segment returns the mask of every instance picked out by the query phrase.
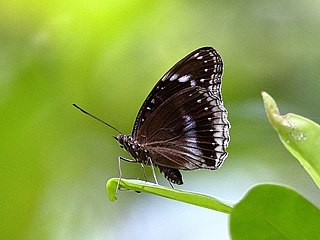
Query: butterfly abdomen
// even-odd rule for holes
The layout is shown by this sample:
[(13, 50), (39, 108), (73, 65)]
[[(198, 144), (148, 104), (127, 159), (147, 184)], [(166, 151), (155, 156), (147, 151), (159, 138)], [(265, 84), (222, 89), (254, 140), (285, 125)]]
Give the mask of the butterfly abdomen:
[(163, 174), (167, 180), (173, 183), (179, 185), (183, 185), (182, 176), (179, 170), (177, 169), (170, 168), (162, 166), (159, 166), (159, 169), (162, 174), (163, 172)]

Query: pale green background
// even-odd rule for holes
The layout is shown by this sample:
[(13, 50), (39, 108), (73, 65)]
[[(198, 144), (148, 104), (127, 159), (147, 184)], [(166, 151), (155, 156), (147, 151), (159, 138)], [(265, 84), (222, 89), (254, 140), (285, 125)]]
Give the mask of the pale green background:
[[(232, 200), (239, 200), (249, 187), (257, 183), (272, 182), (291, 186), (319, 206), (319, 192), (310, 178), (298, 163), (283, 147), (266, 119), (260, 95), (261, 90), (265, 90), (273, 96), (283, 112), (294, 112), (320, 122), (319, 108), (320, 96), (320, 1), (208, 1), (118, 1), (0, 1), (0, 177), (1, 181), (0, 220), (0, 239), (91, 239), (228, 239), (228, 216), (223, 214), (152, 196), (132, 192), (120, 193), (118, 202), (112, 203), (106, 198), (105, 183), (109, 177), (118, 177), (117, 156), (126, 156), (112, 137), (116, 132), (84, 116), (70, 105), (75, 102), (126, 133), (130, 133), (137, 113), (143, 101), (158, 79), (178, 60), (196, 48), (209, 45), (215, 47), (224, 59), (223, 95), (232, 126), (229, 156), (221, 170), (214, 172), (202, 170), (184, 174), (185, 184), (182, 188)], [(122, 163), (124, 178), (142, 178), (142, 173), (138, 164)], [(158, 178), (162, 184), (169, 185), (159, 174)]]

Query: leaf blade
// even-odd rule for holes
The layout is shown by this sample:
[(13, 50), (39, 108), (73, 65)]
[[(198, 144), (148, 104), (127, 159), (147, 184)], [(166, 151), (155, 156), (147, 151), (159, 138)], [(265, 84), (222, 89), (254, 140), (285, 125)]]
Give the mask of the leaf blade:
[(286, 148), (300, 163), (305, 169), (312, 178), (318, 187), (320, 188), (320, 126), (316, 123), (308, 119), (298, 115), (289, 113), (285, 115), (281, 115), (275, 102), (271, 96), (264, 92), (262, 92), (262, 95), (266, 112), (270, 123), (277, 132), (281, 141)]
[(232, 238), (236, 240), (265, 239), (320, 239), (320, 229), (318, 226), (320, 219), (320, 210), (298, 193), (286, 187), (269, 184), (262, 184), (264, 185), (259, 185), (249, 190), (245, 197), (235, 206), (230, 218), (230, 231)]
[(148, 193), (164, 197), (186, 203), (202, 207), (221, 212), (229, 214), (232, 212), (232, 206), (224, 201), (216, 199), (216, 198), (202, 194), (163, 187), (163, 186), (148, 182), (137, 180), (121, 179), (119, 183), (119, 178), (112, 178), (108, 180), (106, 186), (107, 194), (109, 198), (113, 202), (117, 200), (116, 193), (118, 182), (121, 189), (131, 190)]

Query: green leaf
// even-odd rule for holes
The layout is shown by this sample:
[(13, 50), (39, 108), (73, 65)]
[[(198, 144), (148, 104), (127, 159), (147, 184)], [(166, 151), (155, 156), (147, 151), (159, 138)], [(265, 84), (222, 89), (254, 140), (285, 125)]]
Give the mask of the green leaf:
[(320, 210), (302, 196), (294, 191), (285, 187), (268, 184), (257, 186), (251, 189), (243, 199), (235, 206), (231, 215), (230, 216), (230, 231), (233, 240), (270, 239), (295, 239), (299, 240), (304, 239), (308, 239), (312, 240), (316, 239), (320, 239), (320, 229), (319, 225), (320, 221)]
[(118, 183), (120, 189), (133, 190), (135, 191), (149, 193), (164, 197), (175, 200), (187, 203), (206, 208), (214, 210), (221, 212), (230, 214), (232, 210), (232, 206), (231, 206), (224, 202), (215, 198), (201, 194), (197, 193), (184, 191), (170, 188), (163, 187), (163, 186), (148, 182), (137, 180), (120, 179), (120, 183), (118, 178), (112, 178), (108, 180), (106, 186), (107, 194), (110, 200), (113, 202), (117, 200), (116, 196)]
[(263, 99), (265, 108), (269, 121), (274, 128), (277, 132), (279, 136), (281, 141), (290, 153), (296, 158), (297, 158), (302, 165), (312, 178), (319, 188), (320, 186), (320, 126), (314, 122), (306, 118), (291, 113), (281, 116), (275, 102), (271, 96), (264, 92), (262, 92)]

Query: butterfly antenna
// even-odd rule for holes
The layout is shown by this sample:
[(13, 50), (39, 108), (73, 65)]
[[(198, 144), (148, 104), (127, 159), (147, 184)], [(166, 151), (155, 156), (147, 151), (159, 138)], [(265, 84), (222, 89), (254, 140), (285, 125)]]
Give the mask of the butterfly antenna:
[(78, 109), (85, 114), (91, 117), (104, 124), (113, 129), (119, 133), (122, 134), (119, 130), (111, 125), (95, 116), (81, 108), (75, 104), (72, 104), (74, 107)]

